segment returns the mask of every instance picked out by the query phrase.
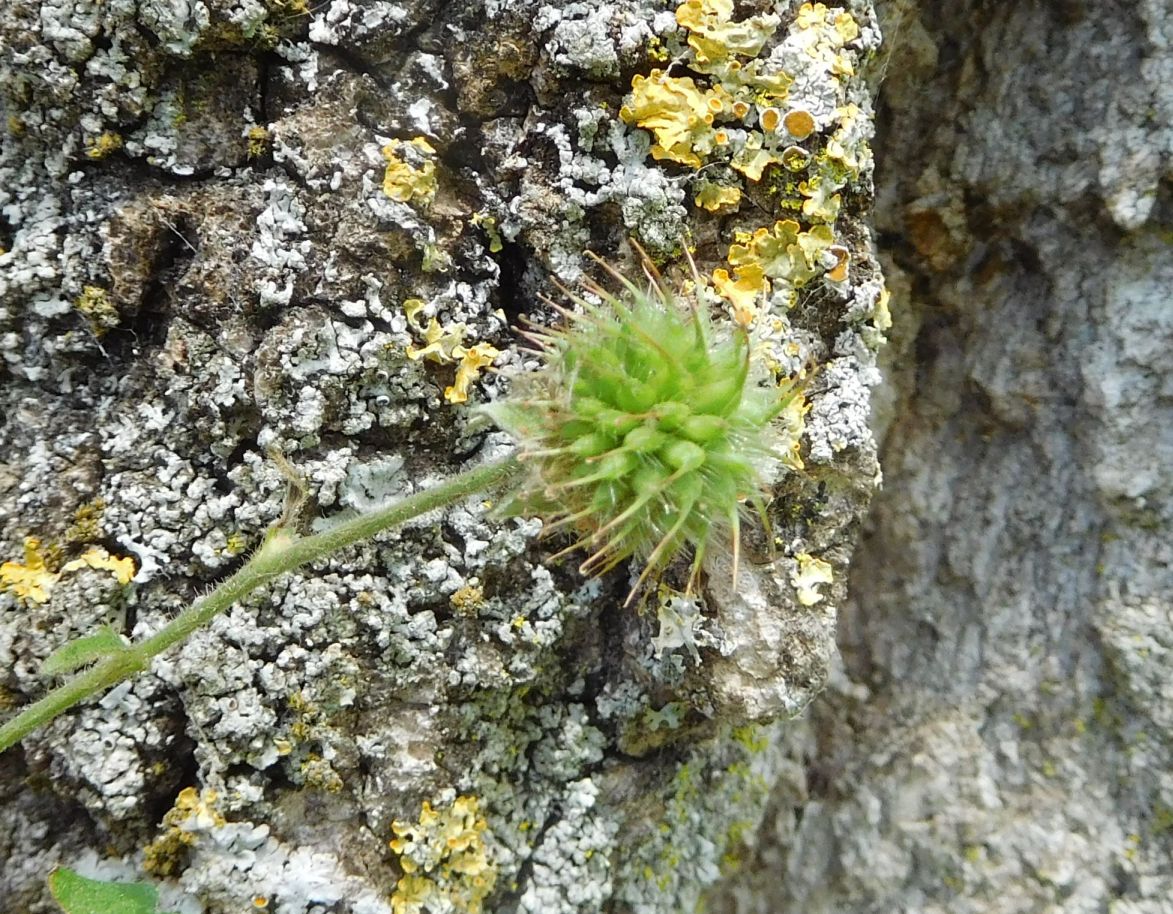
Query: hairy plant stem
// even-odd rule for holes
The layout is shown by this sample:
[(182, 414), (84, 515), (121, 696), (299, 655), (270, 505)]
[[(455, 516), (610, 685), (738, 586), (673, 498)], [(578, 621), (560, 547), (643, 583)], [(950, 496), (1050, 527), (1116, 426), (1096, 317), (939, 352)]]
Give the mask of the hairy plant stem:
[(261, 547), (244, 566), (153, 635), (143, 641), (114, 652), (27, 707), (0, 728), (0, 753), (6, 750), (29, 734), (80, 702), (148, 668), (151, 659), (171, 647), (258, 588), (285, 573), (424, 514), (505, 482), (519, 471), (521, 465), (513, 457), (471, 469), (429, 489), (407, 497), (384, 508), (353, 518), (315, 535), (300, 538), (279, 527), (272, 529)]

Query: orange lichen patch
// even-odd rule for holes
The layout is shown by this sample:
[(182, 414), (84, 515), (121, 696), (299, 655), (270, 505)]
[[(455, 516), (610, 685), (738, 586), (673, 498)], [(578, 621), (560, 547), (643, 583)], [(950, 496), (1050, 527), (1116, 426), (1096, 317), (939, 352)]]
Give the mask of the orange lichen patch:
[(774, 107), (768, 107), (761, 111), (759, 115), (759, 123), (764, 131), (772, 133), (776, 131), (779, 125), (783, 120), (782, 115), (779, 109)]
[(383, 183), (383, 191), (390, 199), (405, 203), (417, 199), (426, 206), (435, 196), (437, 187), (436, 168), (434, 157), (436, 151), (424, 137), (416, 137), (410, 141), (392, 140), (382, 148), (382, 154), (387, 163)]
[(695, 204), (711, 212), (716, 212), (724, 208), (734, 207), (739, 204), (742, 193), (739, 187), (706, 182), (700, 187), (694, 200)]
[(828, 253), (834, 256), (836, 260), (835, 265), (827, 270), (825, 274), (826, 278), (833, 282), (844, 282), (848, 277), (850, 258), (850, 253), (848, 249), (838, 245), (832, 245), (826, 249)]
[(800, 141), (810, 136), (816, 130), (816, 123), (814, 118), (808, 111), (801, 109), (795, 109), (788, 112), (782, 120), (783, 126), (791, 136)]
[(677, 23), (691, 31), (687, 41), (702, 69), (726, 63), (734, 56), (754, 57), (760, 52), (765, 42), (774, 32), (779, 22), (776, 15), (761, 15), (737, 22), (732, 21), (733, 0), (686, 0), (676, 11)]
[(739, 100), (734, 102), (732, 109), (733, 116), (739, 120), (744, 119), (749, 113), (751, 109), (751, 105), (741, 100)]
[(633, 78), (631, 103), (621, 108), (620, 115), (625, 122), (634, 123), (653, 132), (657, 141), (650, 151), (656, 160), (666, 159), (696, 168), (702, 164), (701, 154), (705, 154), (713, 147), (712, 127), (714, 116), (732, 105), (732, 100), (722, 85), (702, 91), (691, 77), (671, 77), (654, 68), (647, 77), (638, 75)]

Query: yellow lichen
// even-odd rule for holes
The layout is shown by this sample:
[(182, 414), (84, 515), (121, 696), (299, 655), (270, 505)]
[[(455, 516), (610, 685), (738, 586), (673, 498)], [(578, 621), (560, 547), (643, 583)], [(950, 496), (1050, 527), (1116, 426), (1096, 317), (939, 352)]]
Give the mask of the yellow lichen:
[(442, 327), (433, 316), (425, 329), (420, 326), (417, 319), (425, 303), (417, 299), (409, 299), (403, 304), (410, 325), (423, 335), (425, 343), (422, 347), (408, 345), (406, 355), (413, 360), (427, 359), (442, 364), (457, 364), (455, 382), (444, 390), (444, 397), (452, 404), (467, 402), (470, 385), (478, 378), (482, 369), (490, 365), (501, 353), (489, 343), (479, 343), (467, 348), (462, 344), (468, 328), (462, 323)]
[(329, 762), (316, 754), (310, 753), (301, 764), (299, 770), (303, 785), (308, 788), (320, 790), (329, 793), (340, 793), (344, 786), (344, 781)]
[(732, 101), (722, 86), (701, 91), (691, 77), (672, 77), (654, 68), (648, 76), (637, 75), (632, 80), (631, 103), (621, 107), (620, 115), (626, 123), (635, 123), (653, 132), (657, 141), (650, 150), (656, 160), (668, 160), (698, 168), (713, 146), (712, 125), (717, 114), (732, 107)]
[(475, 615), (476, 611), (484, 603), (484, 589), (479, 585), (466, 584), (455, 591), (449, 598), (451, 605), (458, 615), (467, 616)]
[(803, 233), (798, 222), (789, 219), (777, 221), (772, 228), (760, 228), (751, 233), (738, 233), (737, 242), (730, 247), (727, 260), (741, 273), (743, 269), (757, 267), (767, 278), (782, 280), (793, 286), (801, 286), (818, 272), (815, 266), (818, 252), (833, 242), (833, 238), (828, 227), (817, 227)]
[(801, 211), (810, 219), (828, 223), (834, 222), (838, 215), (841, 205), (841, 196), (833, 191), (838, 189), (836, 184), (816, 174), (798, 185), (798, 190), (806, 198)]
[(20, 599), (36, 603), (44, 603), (48, 601), (51, 590), (59, 575), (49, 570), (42, 552), (40, 539), (29, 537), (24, 540), (24, 563), (9, 561), (0, 566), (0, 588), (11, 591)]
[(726, 269), (720, 268), (713, 272), (714, 286), (719, 294), (731, 303), (734, 320), (744, 327), (750, 326), (757, 315), (756, 303), (759, 297), (769, 292), (769, 286), (760, 265), (748, 265), (738, 271), (738, 277), (735, 281)]
[(461, 351), (460, 362), (457, 368), (454, 385), (445, 388), (444, 397), (452, 404), (467, 402), (469, 387), (479, 376), (481, 370), (490, 365), (500, 354), (499, 350), (487, 343), (478, 343), (467, 349), (456, 347)]
[(240, 554), (246, 550), (248, 546), (248, 538), (241, 532), (235, 531), (226, 538), (225, 545), (223, 549), (223, 553), (230, 556), (235, 556)]
[(795, 19), (796, 37), (809, 56), (823, 64), (833, 76), (849, 76), (854, 74), (854, 67), (850, 56), (842, 50), (846, 45), (860, 36), (859, 27), (850, 13), (838, 8), (830, 9), (823, 3), (805, 3), (800, 8)]
[(111, 555), (104, 549), (100, 547), (93, 547), (85, 552), (80, 558), (68, 562), (61, 569), (62, 574), (78, 570), (87, 567), (97, 570), (111, 571), (120, 585), (127, 585), (133, 578), (136, 570), (134, 560), (128, 557), (116, 557)]
[(829, 563), (805, 553), (801, 553), (796, 556), (796, 567), (791, 574), (791, 582), (795, 589), (799, 603), (803, 606), (812, 606), (822, 601), (825, 597), (817, 590), (820, 586), (832, 583), (833, 579), (832, 567)]
[(694, 201), (697, 205), (711, 212), (716, 212), (722, 209), (737, 206), (741, 200), (742, 192), (739, 187), (708, 182), (704, 182), (696, 194)]
[(481, 914), (484, 901), (496, 884), (497, 866), (490, 858), (486, 841), (487, 821), (480, 815), (478, 799), (470, 796), (458, 796), (450, 804), (438, 810), (425, 800), (416, 824), (396, 820), (391, 826), (396, 838), (388, 843), (398, 857), (403, 874), (392, 897), (393, 914), (416, 914), (428, 910), (453, 910), (468, 914)]
[(762, 134), (755, 132), (748, 136), (743, 147), (733, 156), (730, 165), (754, 182), (760, 181), (765, 168), (772, 163), (781, 163), (783, 160), (781, 151), (765, 147)]
[(778, 220), (772, 228), (760, 227), (752, 233), (737, 233), (727, 255), (727, 261), (736, 271), (736, 280), (725, 268), (714, 270), (712, 277), (715, 290), (731, 304), (735, 320), (747, 326), (753, 321), (759, 296), (768, 295), (771, 291), (785, 292), (793, 305), (795, 291), (830, 266), (836, 277), (845, 278), (848, 259), (846, 249), (834, 246), (834, 234), (829, 226), (817, 225), (804, 232), (796, 220)]
[(420, 348), (409, 344), (405, 350), (409, 358), (416, 361), (426, 359), (443, 364), (454, 363), (460, 357), (455, 351), (460, 348), (467, 328), (463, 323), (443, 327), (435, 317), (431, 317), (426, 328), (415, 327), (421, 331), (426, 344)]
[(227, 823), (217, 807), (219, 798), (218, 793), (210, 788), (200, 792), (191, 786), (180, 791), (172, 808), (164, 814), (162, 822), (163, 832), (144, 849), (143, 868), (157, 876), (171, 876), (183, 869), (188, 849), (197, 842), (199, 833), (221, 827)]
[(470, 223), (483, 229), (489, 240), (489, 253), (498, 253), (502, 251), (504, 246), (498, 227), (496, 218), (488, 213), (478, 212), (470, 219)]
[(390, 199), (406, 203), (416, 199), (425, 206), (431, 202), (435, 195), (437, 187), (435, 150), (424, 137), (416, 137), (410, 141), (392, 140), (381, 149), (387, 163), (383, 181), (383, 191)]
[(101, 519), (106, 506), (104, 500), (96, 498), (82, 504), (75, 510), (73, 523), (65, 533), (65, 541), (71, 543), (78, 543), (91, 542), (100, 538), (102, 534), (101, 525)]
[(892, 327), (892, 319), (889, 307), (890, 297), (890, 292), (886, 287), (881, 290), (874, 309), (873, 318), (873, 322), (877, 330), (882, 331), (886, 331)]
[(686, 0), (676, 11), (676, 22), (690, 31), (688, 43), (702, 69), (719, 65), (734, 56), (755, 57), (761, 50), (767, 39), (774, 33), (779, 21), (775, 15), (761, 15), (737, 22), (732, 21), (733, 0)]
[(827, 158), (836, 163), (851, 177), (859, 176), (860, 171), (871, 164), (871, 151), (867, 141), (871, 128), (870, 123), (856, 104), (849, 104), (835, 110), (836, 129), (828, 139), (826, 149)]
[(42, 550), (42, 543), (37, 537), (27, 537), (24, 543), (24, 563), (9, 561), (0, 566), (0, 589), (12, 591), (19, 599), (40, 604), (48, 602), (53, 588), (63, 575), (88, 567), (112, 572), (120, 585), (126, 585), (132, 580), (135, 573), (134, 559), (112, 556), (100, 547), (94, 547), (86, 551), (80, 558), (67, 562), (56, 571), (50, 557), (54, 549)]
[(781, 158), (781, 164), (791, 172), (801, 172), (805, 170), (809, 164), (812, 158), (810, 153), (798, 146), (788, 146), (782, 151)]
[(119, 134), (108, 131), (99, 135), (87, 144), (85, 155), (92, 160), (100, 160), (105, 158), (115, 151), (121, 148), (123, 144), (123, 139)]

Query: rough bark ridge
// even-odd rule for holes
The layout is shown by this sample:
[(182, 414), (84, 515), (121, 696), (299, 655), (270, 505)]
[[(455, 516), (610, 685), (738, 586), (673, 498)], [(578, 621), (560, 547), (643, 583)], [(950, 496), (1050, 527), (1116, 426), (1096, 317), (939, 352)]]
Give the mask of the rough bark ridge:
[(894, 47), (878, 117), (878, 224), (894, 292), (891, 386), (878, 413), (888, 428), (882, 458), (885, 482), (852, 565), (850, 602), (839, 620), (843, 673), (815, 704), (808, 728), (795, 742), (796, 775), (776, 791), (755, 864), (737, 882), (721, 886), (716, 910), (731, 912), (1168, 912), (1173, 909), (1173, 546), (1173, 260), (1170, 256), (1170, 153), (1173, 148), (1173, 11), (1166, 2), (1049, 4), (901, 3), (888, 8), (884, 31)]
[[(272, 586), (109, 695), (63, 718), (0, 759), (0, 895), (14, 911), (49, 911), (43, 880), (53, 863), (160, 883), (168, 909), (208, 912), (685, 911), (737, 856), (785, 759), (785, 722), (825, 683), (850, 549), (877, 476), (867, 400), (888, 311), (865, 220), (871, 203), (871, 104), (861, 74), (880, 41), (870, 4), (592, 2), (208, 0), (8, 0), (0, 6), (4, 135), (0, 156), (0, 580), (0, 699), (14, 707), (46, 687), (38, 665), (58, 645), (107, 621), (140, 638), (234, 566), (282, 510), (287, 478), (274, 447), (305, 476), (311, 499), (303, 521), (365, 509), (508, 447), (462, 404), (498, 397), (527, 365), (511, 329), (517, 317), (557, 320), (538, 296), (581, 276), (587, 247), (618, 261), (633, 236), (678, 280), (686, 244), (707, 274), (705, 300), (718, 321), (757, 327), (755, 359), (782, 378), (813, 362), (807, 414), (788, 417), (806, 468), (777, 480), (772, 544), (750, 532), (738, 589), (717, 560), (700, 601), (657, 591), (641, 612), (621, 611), (627, 573), (586, 582), (569, 566), (545, 567), (537, 522), (497, 519), (479, 498)], [(133, 583), (118, 578), (133, 557)]]

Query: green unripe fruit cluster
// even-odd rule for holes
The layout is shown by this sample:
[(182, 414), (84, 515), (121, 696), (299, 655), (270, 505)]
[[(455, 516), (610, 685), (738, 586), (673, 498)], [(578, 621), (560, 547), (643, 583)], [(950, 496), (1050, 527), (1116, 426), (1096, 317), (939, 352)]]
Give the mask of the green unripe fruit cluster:
[(572, 528), (580, 537), (569, 549), (584, 548), (591, 553), (581, 566), (585, 573), (602, 572), (633, 556), (646, 562), (641, 580), (657, 573), (687, 547), (692, 553), (694, 582), (714, 536), (732, 534), (734, 555), (738, 553), (739, 519), (744, 502), (763, 507), (767, 473), (781, 457), (772, 424), (797, 395), (793, 389), (760, 382), (752, 370), (749, 340), (741, 327), (720, 334), (703, 309), (677, 300), (654, 279), (646, 291), (621, 278), (625, 291), (617, 297), (592, 284), (587, 290), (602, 300), (598, 306), (572, 295), (579, 308), (561, 329), (530, 334), (541, 348), (544, 367), (521, 380), (522, 396), (486, 407), (496, 422), (519, 440), (521, 460), (533, 468), (517, 498), (516, 509), (548, 518), (547, 529)]

